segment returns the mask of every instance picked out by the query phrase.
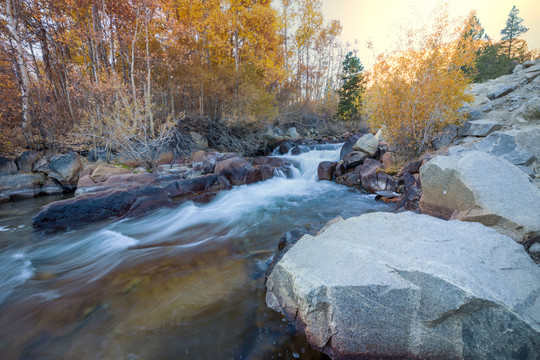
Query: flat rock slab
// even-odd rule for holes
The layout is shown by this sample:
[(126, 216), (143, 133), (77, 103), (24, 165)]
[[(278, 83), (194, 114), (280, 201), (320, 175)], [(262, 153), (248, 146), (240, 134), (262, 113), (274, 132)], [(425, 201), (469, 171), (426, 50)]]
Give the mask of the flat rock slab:
[(493, 100), (500, 98), (509, 94), (515, 90), (515, 85), (508, 85), (502, 84), (504, 85), (500, 85), (493, 90), (492, 92), (487, 94), (488, 99)]
[(420, 174), (423, 193), (420, 205), (423, 212), (448, 219), (452, 216), (461, 220), (480, 222), (510, 236), (518, 242), (524, 241), (526, 237), (537, 236), (540, 232), (540, 190), (529, 181), (529, 177), (518, 168), (502, 158), (478, 151), (471, 151), (452, 156), (437, 156), (421, 167)]
[(470, 121), (466, 123), (460, 133), (461, 136), (469, 136), (484, 137), (502, 128), (502, 125), (496, 122), (489, 120), (473, 120), (475, 121)]
[[(503, 133), (498, 131), (491, 134), (481, 141), (475, 144), (472, 149), (489, 153), (496, 156), (501, 157), (515, 165), (528, 165), (535, 159), (534, 155), (526, 151), (516, 143), (516, 132)], [(536, 140), (540, 143), (540, 137)]]
[(506, 236), (477, 223), (446, 221), (405, 211), (399, 214), (385, 213), (371, 213), (336, 223), (316, 238), (306, 234), (279, 260), (267, 281), (267, 305), (285, 314), (306, 336), (311, 345), (337, 359), (369, 358), (470, 359), (535, 359), (540, 353), (540, 270), (521, 246)]

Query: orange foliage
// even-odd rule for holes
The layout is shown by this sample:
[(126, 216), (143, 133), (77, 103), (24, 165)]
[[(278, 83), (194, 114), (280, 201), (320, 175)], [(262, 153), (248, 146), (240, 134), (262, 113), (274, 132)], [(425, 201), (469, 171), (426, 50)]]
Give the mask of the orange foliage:
[(474, 67), (475, 54), (480, 42), (465, 34), (470, 33), (470, 23), (466, 20), (456, 26), (451, 24), (444, 8), (430, 33), (419, 39), (419, 45), (386, 57), (380, 57), (370, 74), (370, 84), (365, 95), (364, 111), (370, 127), (375, 131), (381, 127), (385, 128), (384, 137), (406, 155), (418, 155), (425, 149), (429, 142), (441, 129), (450, 124), (459, 124), (462, 120), (458, 110), (464, 103), (473, 100), (465, 91), (472, 80), (465, 75), (463, 70)]

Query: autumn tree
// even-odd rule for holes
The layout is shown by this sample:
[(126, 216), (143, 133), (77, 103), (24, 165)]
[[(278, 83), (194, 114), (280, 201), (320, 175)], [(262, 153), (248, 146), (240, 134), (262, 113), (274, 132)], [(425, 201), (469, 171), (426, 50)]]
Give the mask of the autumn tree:
[(520, 35), (528, 31), (529, 29), (523, 25), (522, 26), (523, 19), (518, 16), (519, 11), (514, 4), (508, 16), (505, 28), (501, 30), (502, 40), (507, 43), (507, 56), (510, 61), (512, 58), (512, 52), (515, 41)]
[(385, 126), (385, 138), (405, 154), (411, 156), (420, 154), (439, 131), (448, 124), (460, 124), (462, 118), (458, 110), (464, 102), (471, 101), (471, 96), (465, 92), (471, 79), (465, 75), (462, 69), (474, 66), (475, 53), (478, 47), (478, 41), (471, 37), (462, 36), (471, 31), (470, 23), (466, 20), (457, 26), (450, 23), (445, 10), (436, 18), (434, 29), (418, 39), (418, 46), (399, 51), (387, 56), (381, 56), (371, 72), (370, 83), (365, 95), (364, 110), (370, 126), (374, 131)]

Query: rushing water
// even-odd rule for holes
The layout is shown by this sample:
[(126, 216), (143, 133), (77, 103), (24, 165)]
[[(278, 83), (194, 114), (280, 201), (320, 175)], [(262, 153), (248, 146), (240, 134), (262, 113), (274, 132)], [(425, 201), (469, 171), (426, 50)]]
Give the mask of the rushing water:
[(293, 229), (310, 230), (339, 215), (349, 217), (372, 211), (390, 211), (387, 204), (374, 202), (373, 197), (331, 182), (316, 180), (317, 164), (324, 160), (336, 160), (339, 156), (339, 145), (313, 147), (310, 152), (295, 156), (283, 155), (295, 164), (292, 178), (276, 177), (261, 183), (238, 187), (222, 192), (210, 204), (200, 205), (186, 203), (175, 209), (160, 210), (141, 218), (101, 222), (66, 232), (47, 235), (32, 232), (31, 219), (49, 198), (0, 205), (0, 357), (4, 359), (319, 359), (323, 356), (311, 349), (304, 338), (278, 314), (265, 306), (264, 272), (277, 248), (281, 234)]

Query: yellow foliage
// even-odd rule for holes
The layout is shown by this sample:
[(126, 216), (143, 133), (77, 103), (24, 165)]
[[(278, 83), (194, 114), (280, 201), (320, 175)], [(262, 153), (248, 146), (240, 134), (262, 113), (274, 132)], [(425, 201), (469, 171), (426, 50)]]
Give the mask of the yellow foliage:
[(364, 97), (364, 110), (369, 126), (375, 131), (385, 125), (385, 138), (406, 155), (418, 155), (423, 151), (431, 139), (446, 125), (459, 124), (462, 120), (458, 110), (465, 103), (473, 99), (466, 91), (471, 79), (464, 74), (463, 69), (474, 69), (475, 52), (479, 46), (478, 41), (469, 36), (471, 25), (465, 20), (456, 25), (451, 24), (444, 8), (430, 33), (422, 36), (422, 32), (416, 32), (420, 46), (410, 47), (386, 57), (380, 56), (377, 63), (371, 71), (368, 88)]

